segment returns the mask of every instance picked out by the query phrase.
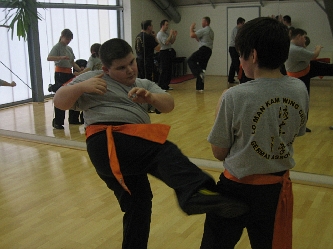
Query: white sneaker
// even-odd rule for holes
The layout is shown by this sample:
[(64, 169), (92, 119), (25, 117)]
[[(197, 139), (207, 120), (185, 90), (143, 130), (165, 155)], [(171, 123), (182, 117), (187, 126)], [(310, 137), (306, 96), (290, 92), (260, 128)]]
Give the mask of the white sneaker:
[(200, 74), (200, 76), (202, 80), (203, 81), (204, 81), (205, 75), (205, 70), (203, 70)]

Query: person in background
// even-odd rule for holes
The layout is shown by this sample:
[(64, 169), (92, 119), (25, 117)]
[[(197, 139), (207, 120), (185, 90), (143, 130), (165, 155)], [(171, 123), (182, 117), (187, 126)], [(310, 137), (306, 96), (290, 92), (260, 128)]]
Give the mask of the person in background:
[(102, 45), (98, 43), (94, 43), (91, 47), (90, 49), (91, 55), (88, 60), (88, 63), (86, 60), (86, 64), (84, 67), (81, 71), (82, 72), (74, 72), (74, 75), (77, 76), (84, 73), (89, 71), (100, 70), (102, 69), (102, 63), (99, 57), (99, 50), (101, 46)]
[[(98, 43), (94, 43), (91, 47), (90, 49), (91, 55), (88, 60), (88, 63), (85, 59), (80, 59), (76, 61), (76, 65), (77, 63), (81, 69), (79, 73), (75, 69), (73, 73), (76, 77), (77, 76), (84, 73), (89, 71), (100, 70), (102, 69), (102, 63), (100, 59), (99, 58), (99, 50), (101, 46), (102, 45)], [(82, 124), (84, 123), (83, 112), (71, 110), (69, 110), (69, 124)]]
[(283, 24), (285, 24), (288, 28), (289, 30), (292, 26), (291, 21), (291, 17), (288, 15), (284, 15), (282, 20)]
[(160, 24), (160, 30), (157, 34), (157, 39), (160, 45), (159, 60), (160, 58), (160, 74), (158, 83), (161, 88), (165, 90), (172, 90), (174, 89), (169, 87), (169, 86), (172, 76), (172, 61), (174, 57), (175, 59), (176, 54), (174, 48), (173, 50), (172, 45), (176, 40), (176, 38), (178, 33), (177, 31), (172, 29), (168, 33), (169, 24), (168, 20), (162, 20)]
[(309, 100), (306, 88), (302, 81), (293, 77), (285, 76), (280, 73), (280, 67), (288, 57), (290, 42), (287, 27), (280, 22), (270, 17), (260, 17), (245, 23), (236, 36), (235, 45), (240, 55), (240, 61), (247, 77), (255, 79), (247, 83), (238, 85), (224, 91), (216, 108), (216, 118), (208, 139), (211, 144), (213, 154), (219, 160), (223, 161), (224, 171), (221, 175), (217, 186), (221, 193), (238, 198), (249, 205), (250, 212), (241, 217), (226, 219), (207, 212), (201, 249), (234, 249), (246, 227), (252, 249), (292, 249), (292, 222), (293, 206), (292, 185), (289, 175), (289, 170), (295, 166), (293, 144), (297, 136), (305, 135)]
[(103, 64), (103, 71), (93, 71), (80, 75), (67, 85), (59, 89), (54, 97), (54, 105), (64, 110), (70, 108), (84, 111), (87, 149), (91, 161), (95, 168), (98, 175), (114, 193), (124, 214), (123, 221), (123, 249), (146, 249), (148, 242), (152, 209), (152, 193), (148, 177), (148, 173), (158, 178), (175, 190), (179, 204), (183, 211), (190, 215), (211, 212), (228, 218), (242, 215), (247, 212), (247, 206), (237, 200), (217, 194), (214, 190), (216, 186), (214, 179), (191, 162), (183, 155), (178, 147), (166, 139), (170, 127), (162, 124), (151, 124), (148, 112), (148, 104), (152, 105), (162, 112), (167, 113), (174, 109), (174, 98), (155, 83), (146, 79), (137, 78), (138, 69), (133, 51), (130, 45), (122, 39), (114, 38), (103, 43), (100, 49), (100, 58)]
[[(72, 71), (72, 67), (79, 72), (81, 71), (81, 68), (74, 62), (75, 56), (72, 49), (68, 44), (70, 43), (73, 38), (73, 33), (68, 29), (64, 29), (61, 34), (59, 41), (51, 50), (47, 58), (47, 61), (54, 61), (55, 67), (55, 77), (54, 75), (55, 84), (50, 84), (48, 88), (49, 92), (56, 92), (63, 84), (67, 82), (74, 77)], [(52, 122), (52, 126), (56, 129), (64, 129), (63, 124), (64, 126), (65, 111), (61, 110), (56, 107), (54, 107), (55, 116)]]
[[(320, 45), (316, 45), (313, 51), (308, 50), (306, 47), (306, 40), (307, 32), (302, 29), (297, 28), (292, 31), (290, 47), (289, 54), (288, 58), (285, 64), (287, 75), (297, 78), (303, 81), (308, 91), (308, 95), (310, 96), (310, 82), (311, 78), (319, 76), (333, 76), (333, 64), (322, 62), (316, 60), (320, 53), (323, 47)], [(311, 129), (307, 128), (307, 132), (311, 132)]]
[[(84, 123), (83, 112), (81, 111), (69, 110), (69, 115), (68, 120), (69, 124), (75, 124), (73, 125), (82, 124)], [(74, 62), (80, 67), (81, 71), (82, 72), (77, 72), (74, 68), (73, 73), (73, 74), (77, 76), (79, 74), (80, 74), (86, 69), (87, 65), (87, 60), (83, 59), (79, 59)], [(65, 83), (67, 84), (72, 80), (74, 79), (73, 77), (69, 82)], [(90, 71), (89, 69), (88, 71)]]
[(239, 55), (235, 47), (235, 38), (239, 29), (244, 25), (245, 21), (245, 19), (241, 17), (240, 16), (237, 20), (237, 26), (233, 28), (231, 35), (229, 46), (229, 53), (231, 58), (231, 62), (228, 77), (228, 82), (229, 84), (233, 84), (236, 83), (234, 79), (236, 72), (238, 76), (238, 74), (240, 69)]
[[(135, 47), (137, 56), (138, 74), (138, 78), (153, 80), (154, 62), (154, 53), (160, 51), (160, 46), (156, 38), (156, 34), (153, 28), (152, 20), (146, 20), (141, 23), (141, 28), (142, 28), (141, 32), (137, 36), (135, 42)], [(154, 81), (156, 82), (159, 80), (154, 78)]]
[(13, 81), (10, 83), (1, 79), (0, 80), (0, 86), (6, 86), (15, 87), (16, 85), (17, 84)]
[(192, 73), (196, 78), (196, 90), (202, 94), (204, 90), (204, 82), (205, 72), (210, 58), (212, 53), (214, 38), (214, 31), (211, 29), (210, 24), (211, 20), (207, 16), (202, 19), (202, 29), (195, 31), (196, 23), (192, 23), (190, 27), (190, 37), (196, 39), (199, 43), (199, 49), (190, 56), (188, 60), (188, 64), (190, 68)]

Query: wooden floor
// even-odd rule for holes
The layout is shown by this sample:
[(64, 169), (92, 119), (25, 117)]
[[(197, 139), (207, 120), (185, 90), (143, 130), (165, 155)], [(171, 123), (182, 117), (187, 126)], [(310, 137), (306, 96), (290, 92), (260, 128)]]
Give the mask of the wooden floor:
[[(116, 200), (112, 193), (98, 177), (85, 151), (81, 150), (11, 139), (2, 137), (0, 144), (1, 171), (0, 176), (0, 248), (9, 249), (107, 249), (120, 249), (122, 237), (122, 216)], [(204, 215), (187, 216), (178, 208), (173, 191), (164, 184), (154, 178), (150, 177), (154, 198), (149, 249), (199, 249), (203, 229)], [(294, 210), (293, 239), (294, 249), (330, 249), (333, 245), (332, 235), (333, 231), (333, 189), (299, 184), (293, 184), (295, 201)], [(245, 231), (236, 249), (247, 249), (251, 248)], [(220, 172), (207, 171), (217, 179)]]
[[(56, 146), (57, 142), (48, 144), (0, 136), (0, 248), (12, 249), (43, 248), (102, 248), (121, 249), (122, 231), (122, 216), (115, 198), (96, 174), (84, 149)], [(216, 103), (222, 91), (227, 88), (226, 77), (207, 76), (206, 87), (204, 94), (195, 92), (195, 84), (194, 80), (172, 86), (175, 90), (169, 92), (175, 97), (176, 108), (171, 114), (151, 114), (152, 121), (170, 124), (172, 127), (169, 139), (177, 144), (187, 156), (213, 162), (218, 162), (212, 157), (209, 145), (206, 138), (213, 123)], [(296, 171), (333, 176), (333, 132), (327, 128), (333, 124), (331, 107), (333, 103), (333, 81), (325, 80), (312, 81), (310, 116), (308, 126), (313, 131), (296, 140), (295, 145)], [(333, 249), (333, 188), (294, 183), (294, 194), (295, 198), (293, 231), (294, 249)], [(188, 216), (181, 212), (176, 203), (173, 191), (157, 180), (150, 177), (154, 196), (153, 203), (153, 211), (149, 249), (192, 249), (199, 248), (203, 229), (204, 215)], [(84, 144), (84, 130), (82, 126), (65, 124), (65, 130), (52, 130), (51, 123), (53, 117), (52, 98), (44, 103), (32, 103), (0, 110), (0, 129), (36, 136), (43, 136), (55, 141), (77, 141)], [(251, 249), (245, 232), (236, 249)], [(216, 180), (221, 172), (208, 170)]]

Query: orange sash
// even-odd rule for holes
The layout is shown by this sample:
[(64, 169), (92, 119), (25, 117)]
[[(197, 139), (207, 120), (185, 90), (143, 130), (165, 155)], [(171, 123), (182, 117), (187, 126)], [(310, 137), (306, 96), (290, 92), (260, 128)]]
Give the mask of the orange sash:
[(272, 249), (292, 249), (292, 225), (293, 205), (293, 201), (292, 184), (289, 178), (289, 170), (283, 176), (279, 176), (267, 174), (261, 174), (247, 176), (241, 179), (239, 179), (231, 175), (229, 171), (225, 170), (223, 173), (225, 177), (231, 180), (235, 181), (239, 183), (255, 185), (263, 185), (281, 183), (282, 185), (275, 217), (274, 232), (273, 236)]
[(62, 86), (68, 85), (70, 82), (74, 80), (75, 77), (76, 79), (75, 75), (74, 77), (64, 83), (63, 84)]
[(71, 74), (72, 73), (72, 69), (71, 68), (67, 68), (56, 66), (55, 68), (55, 72), (66, 73)]
[(238, 80), (241, 80), (242, 79), (243, 69), (241, 64), (239, 67), (239, 70), (237, 76)]
[(288, 72), (287, 70), (287, 75), (292, 77), (299, 78), (304, 76), (310, 72), (310, 63), (306, 68), (301, 71), (297, 72)]
[(86, 128), (86, 138), (98, 132), (106, 130), (107, 139), (108, 145), (108, 151), (110, 167), (113, 174), (120, 184), (127, 192), (131, 194), (130, 190), (129, 190), (124, 181), (123, 176), (121, 172), (119, 162), (117, 156), (112, 132), (119, 132), (128, 135), (138, 137), (151, 141), (162, 144), (166, 141), (170, 128), (170, 126), (162, 124), (127, 124), (123, 125), (119, 125), (115, 126), (109, 125), (91, 125)]

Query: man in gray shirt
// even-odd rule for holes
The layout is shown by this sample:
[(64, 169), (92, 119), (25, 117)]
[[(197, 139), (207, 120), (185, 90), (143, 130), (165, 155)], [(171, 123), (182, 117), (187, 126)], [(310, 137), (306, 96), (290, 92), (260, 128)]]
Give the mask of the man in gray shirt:
[(202, 29), (195, 31), (195, 23), (192, 23), (190, 27), (190, 37), (196, 39), (199, 43), (199, 49), (190, 56), (188, 60), (188, 64), (194, 76), (197, 78), (196, 83), (196, 90), (202, 93), (204, 89), (204, 80), (205, 72), (207, 65), (212, 53), (214, 37), (214, 33), (210, 26), (210, 18), (205, 16), (202, 20)]
[(229, 52), (231, 59), (231, 63), (228, 76), (228, 83), (235, 83), (234, 77), (236, 72), (238, 74), (240, 66), (239, 55), (235, 47), (235, 40), (238, 30), (244, 25), (245, 21), (245, 19), (241, 17), (240, 16), (237, 20), (237, 26), (233, 28), (229, 45)]
[(160, 68), (161, 72), (158, 83), (161, 88), (165, 90), (173, 90), (169, 86), (171, 80), (172, 72), (172, 60), (175, 56), (175, 52), (173, 48), (172, 49), (172, 45), (175, 41), (177, 36), (177, 31), (172, 29), (168, 33), (167, 31), (169, 27), (169, 23), (168, 20), (162, 20), (160, 24), (161, 29), (160, 30), (157, 34), (157, 39), (160, 45)]

